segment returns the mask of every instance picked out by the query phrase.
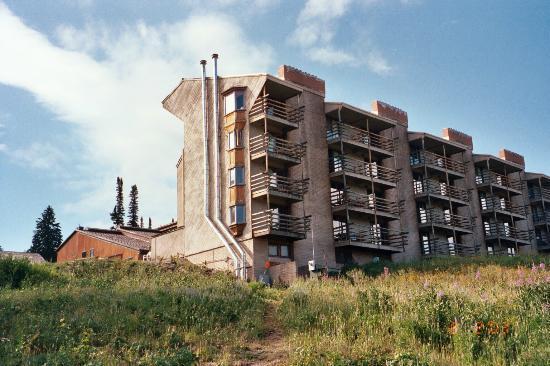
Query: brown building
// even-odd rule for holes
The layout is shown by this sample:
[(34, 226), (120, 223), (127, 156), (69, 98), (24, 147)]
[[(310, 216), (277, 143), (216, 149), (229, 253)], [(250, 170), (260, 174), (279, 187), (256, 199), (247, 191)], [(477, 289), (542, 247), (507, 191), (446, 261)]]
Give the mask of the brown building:
[[(403, 260), (444, 255), (471, 255), (481, 253), (517, 253), (519, 249), (530, 250), (536, 246), (522, 156), (503, 149), (499, 157), (474, 154), (472, 137), (447, 127), (441, 137), (421, 132), (409, 132), (407, 112), (377, 100), (369, 111), (341, 102), (325, 101), (325, 81), (292, 67), (282, 65), (277, 77), (267, 74), (218, 77), (216, 57), (214, 77), (207, 79), (203, 62), (203, 78), (182, 80), (163, 102), (163, 107), (183, 121), (185, 136), (183, 152), (177, 163), (177, 225), (171, 232), (152, 238), (151, 257), (158, 259), (179, 255), (214, 268), (231, 269), (241, 277), (255, 277), (262, 273), (266, 260), (272, 263), (272, 273), (283, 276), (307, 272), (308, 268), (338, 268), (347, 263), (366, 263), (379, 258)], [(548, 187), (548, 181), (543, 179), (538, 187)]]
[(61, 244), (57, 250), (57, 262), (62, 262), (92, 257), (141, 260), (150, 251), (151, 241), (155, 235), (159, 235), (162, 231), (147, 229), (126, 227), (122, 227), (115, 229), (104, 229), (79, 227)]

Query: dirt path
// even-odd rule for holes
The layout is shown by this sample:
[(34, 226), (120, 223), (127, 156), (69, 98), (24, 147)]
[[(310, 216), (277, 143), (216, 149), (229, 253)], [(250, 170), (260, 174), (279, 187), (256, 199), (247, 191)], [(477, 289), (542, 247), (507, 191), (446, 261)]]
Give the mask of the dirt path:
[(287, 364), (288, 356), (288, 348), (282, 331), (277, 321), (275, 313), (277, 308), (277, 303), (273, 301), (270, 301), (264, 317), (265, 326), (266, 330), (263, 338), (254, 343), (250, 344), (249, 350), (252, 360), (240, 364), (242, 365), (273, 366), (281, 366)]

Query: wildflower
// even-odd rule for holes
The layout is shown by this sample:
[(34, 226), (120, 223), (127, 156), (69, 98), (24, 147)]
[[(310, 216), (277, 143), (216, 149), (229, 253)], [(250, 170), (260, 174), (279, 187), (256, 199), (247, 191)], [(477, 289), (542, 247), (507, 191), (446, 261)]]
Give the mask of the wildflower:
[(521, 287), (523, 284), (523, 279), (520, 278), (515, 281), (515, 286), (517, 287)]
[(532, 285), (534, 281), (533, 280), (531, 277), (528, 277), (527, 282), (527, 284)]
[(499, 333), (499, 327), (497, 323), (491, 320), (487, 324), (488, 333), (491, 335), (495, 335)]
[(480, 321), (477, 321), (475, 327), (475, 331), (476, 335), (480, 335), (483, 331), (485, 327), (484, 323)]
[(384, 276), (387, 277), (389, 276), (390, 272), (390, 271), (388, 267), (384, 267)]
[(479, 270), (477, 270), (475, 275), (475, 279), (478, 280), (479, 280), (481, 275)]
[(545, 263), (543, 262), (542, 261), (539, 265), (539, 267), (541, 270), (545, 270)]
[(481, 298), (485, 303), (488, 299), (488, 297), (487, 293), (483, 293), (481, 296)]
[(429, 285), (429, 282), (426, 280), (423, 285), (424, 289), (428, 289)]
[(438, 299), (443, 297), (444, 296), (444, 292), (441, 290), (440, 289), (437, 293), (437, 297)]
[(502, 328), (503, 333), (506, 335), (508, 335), (510, 331), (510, 324), (506, 323), (505, 322)]
[(536, 265), (533, 263), (532, 264), (532, 272), (537, 272), (537, 268), (538, 269)]

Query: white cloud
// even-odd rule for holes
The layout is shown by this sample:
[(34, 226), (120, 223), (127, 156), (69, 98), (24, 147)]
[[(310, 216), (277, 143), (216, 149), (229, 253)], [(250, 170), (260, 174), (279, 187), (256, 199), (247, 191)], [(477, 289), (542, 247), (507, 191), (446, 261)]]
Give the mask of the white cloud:
[(24, 148), (10, 149), (4, 144), (4, 148), (0, 150), (6, 153), (13, 160), (18, 164), (37, 169), (43, 169), (53, 171), (59, 170), (60, 166), (64, 159), (64, 155), (60, 149), (49, 143), (39, 143), (35, 142)]
[[(384, 2), (380, 0), (307, 0), (297, 19), (296, 28), (289, 37), (290, 43), (301, 48), (305, 55), (313, 61), (332, 66), (343, 64), (356, 67), (365, 66), (372, 72), (381, 75), (390, 74), (393, 68), (380, 51), (373, 46), (373, 42), (365, 35), (356, 35), (356, 39), (351, 39), (340, 47), (335, 47), (334, 40), (340, 24), (353, 9), (353, 7), (361, 6), (367, 8)], [(400, 0), (400, 2), (410, 4), (415, 0)]]
[(0, 143), (0, 152), (6, 152), (7, 150), (7, 145), (2, 143)]
[[(126, 191), (131, 184), (138, 184), (141, 200), (140, 209), (144, 216), (151, 216), (158, 223), (169, 220), (175, 213), (175, 164), (182, 147), (183, 131), (181, 122), (162, 109), (161, 102), (182, 77), (197, 76), (200, 70), (199, 59), (208, 58), (214, 50), (220, 54), (220, 74), (252, 72), (270, 69), (273, 50), (269, 46), (252, 44), (234, 20), (219, 14), (192, 15), (179, 22), (154, 26), (140, 23), (117, 29), (91, 24), (82, 29), (60, 26), (57, 32), (57, 45), (53, 44), (45, 35), (27, 26), (4, 5), (0, 1), (0, 46), (2, 50), (0, 61), (0, 83), (26, 90), (61, 120), (71, 124), (80, 150), (75, 160), (78, 165), (62, 166), (71, 172), (71, 183), (89, 179), (89, 188), (64, 209), (87, 214), (94, 213), (101, 218), (112, 209), (115, 176), (124, 176)], [(18, 157), (28, 160), (37, 151), (48, 151), (47, 145), (43, 144), (21, 150)], [(43, 167), (53, 163), (51, 159), (33, 163)], [(50, 146), (49, 158), (59, 157)]]

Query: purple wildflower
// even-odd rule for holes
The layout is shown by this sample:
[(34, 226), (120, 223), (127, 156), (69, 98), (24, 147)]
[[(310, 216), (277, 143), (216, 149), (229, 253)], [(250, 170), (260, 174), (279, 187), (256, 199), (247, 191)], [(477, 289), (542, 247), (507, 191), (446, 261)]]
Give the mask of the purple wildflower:
[(480, 279), (481, 275), (479, 270), (477, 270), (475, 275), (475, 279), (478, 280)]
[(532, 264), (532, 272), (537, 272), (538, 267), (533, 263)]
[(541, 270), (545, 270), (545, 263), (543, 262), (542, 261), (539, 265), (539, 267)]
[(437, 293), (437, 298), (442, 298), (444, 296), (444, 292), (441, 290), (440, 289)]

